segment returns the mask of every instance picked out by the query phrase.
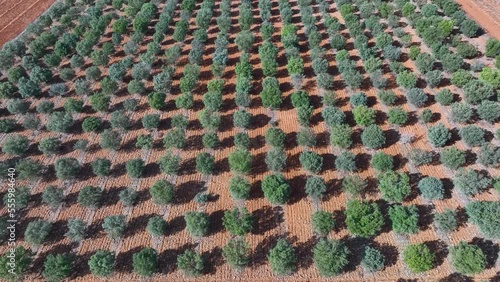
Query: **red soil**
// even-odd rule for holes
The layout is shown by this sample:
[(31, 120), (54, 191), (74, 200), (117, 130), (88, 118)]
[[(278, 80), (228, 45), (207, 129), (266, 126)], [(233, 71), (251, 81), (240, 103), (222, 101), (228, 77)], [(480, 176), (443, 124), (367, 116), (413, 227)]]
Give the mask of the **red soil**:
[(496, 0), (455, 0), (462, 8), (467, 14), (475, 20), (492, 36), (500, 40), (500, 3)]
[(0, 5), (2, 11), (0, 15), (0, 46), (19, 35), (27, 26), (37, 18), (55, 2), (54, 0), (1, 0)]

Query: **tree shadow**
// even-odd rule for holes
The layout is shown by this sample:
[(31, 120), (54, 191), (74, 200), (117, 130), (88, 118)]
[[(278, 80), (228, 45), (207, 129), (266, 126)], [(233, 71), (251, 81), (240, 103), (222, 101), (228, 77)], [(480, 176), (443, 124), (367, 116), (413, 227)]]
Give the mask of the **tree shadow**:
[(208, 251), (202, 253), (202, 259), (203, 257), (205, 263), (203, 273), (208, 274), (215, 274), (216, 272), (216, 268), (224, 264), (224, 260), (222, 254), (222, 248), (218, 246)]
[(290, 198), (287, 204), (292, 204), (296, 203), (302, 199), (306, 197), (305, 190), (306, 176), (304, 175), (298, 175), (300, 176), (296, 176), (288, 181), (291, 189), (291, 193)]
[(143, 214), (128, 221), (126, 230), (123, 238), (125, 238), (132, 237), (134, 234), (139, 233), (145, 230), (148, 223), (149, 218), (156, 215), (157, 214), (151, 213), (147, 214)]
[(132, 264), (132, 260), (133, 254), (134, 254), (142, 250), (144, 248), (138, 246), (127, 251), (118, 253), (116, 256), (115, 266), (115, 270), (118, 272), (126, 272), (130, 271), (130, 267)]
[(315, 246), (318, 241), (318, 237), (312, 237), (307, 240), (308, 241), (303, 242), (299, 242), (295, 244), (295, 252), (297, 256), (299, 259), (297, 263), (297, 267), (300, 269), (307, 269), (313, 265), (312, 253), (311, 252), (312, 248)]
[(184, 218), (184, 216), (177, 216), (167, 222), (168, 226), (167, 231), (165, 235), (166, 236), (171, 236), (185, 229), (186, 225)]
[(425, 231), (423, 230), (428, 230), (433, 222), (434, 217), (432, 205), (417, 205), (418, 213), (419, 217), (418, 218), (418, 224), (420, 228), (420, 230)]
[(279, 224), (283, 222), (283, 218), (279, 216), (279, 211), (276, 210), (276, 207), (274, 208), (270, 206), (265, 206), (252, 212), (252, 216), (255, 220), (254, 227), (252, 231), (252, 234), (262, 235), (271, 230), (279, 226)]
[(430, 250), (434, 252), (435, 256), (435, 259), (434, 266), (437, 267), (443, 264), (445, 259), (448, 255), (448, 246), (443, 242), (439, 240), (434, 240), (432, 241), (428, 241), (424, 243)]
[(494, 243), (493, 241), (486, 239), (478, 237), (474, 237), (471, 242), (476, 245), (482, 250), (486, 257), (486, 268), (489, 269), (495, 267), (495, 264), (499, 256), (500, 247), (499, 247), (498, 243)]
[(209, 218), (210, 224), (210, 230), (209, 234), (214, 235), (224, 230), (223, 222), (224, 212), (226, 211), (222, 210), (218, 210), (210, 214), (210, 220)]
[(187, 203), (193, 200), (195, 195), (203, 190), (206, 182), (193, 180), (194, 181), (188, 181), (177, 186), (175, 190), (175, 195), (176, 203), (180, 204)]
[(272, 248), (276, 245), (277, 240), (279, 239), (279, 235), (270, 235), (272, 236), (265, 237), (255, 248), (255, 250), (252, 256), (252, 264), (251, 262), (252, 267), (254, 267), (264, 265), (268, 263), (267, 256), (267, 255), (271, 249)]

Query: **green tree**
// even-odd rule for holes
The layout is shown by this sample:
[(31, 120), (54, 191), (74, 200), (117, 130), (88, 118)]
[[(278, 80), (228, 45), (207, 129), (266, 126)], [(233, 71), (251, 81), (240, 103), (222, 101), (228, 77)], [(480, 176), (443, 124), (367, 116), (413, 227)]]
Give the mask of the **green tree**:
[(99, 277), (107, 277), (111, 276), (114, 270), (115, 262), (115, 256), (112, 252), (105, 250), (97, 250), (90, 258), (88, 261), (88, 265), (92, 274)]
[(381, 173), (377, 176), (378, 184), (379, 188), (381, 192), (382, 198), (388, 201), (393, 202), (401, 202), (411, 193), (411, 189), (409, 181), (409, 177), (407, 173), (401, 172), (388, 171)]
[(263, 105), (265, 107), (273, 109), (278, 109), (281, 104), (282, 101), (281, 92), (279, 88), (279, 83), (277, 79), (273, 77), (267, 77), (263, 80), (262, 85), (262, 90), (260, 94)]
[(124, 215), (111, 215), (104, 218), (102, 225), (104, 231), (110, 239), (114, 240), (115, 239), (122, 237), (125, 231), (126, 227), (126, 219)]
[(157, 110), (161, 110), (165, 105), (166, 94), (162, 92), (153, 92), (148, 95), (148, 100), (150, 107)]
[(159, 163), (160, 170), (164, 173), (168, 175), (176, 175), (178, 171), (180, 164), (180, 157), (176, 155), (174, 155), (171, 151), (167, 151), (165, 155), (160, 158)]
[(196, 170), (201, 173), (207, 175), (214, 173), (215, 159), (211, 154), (206, 152), (202, 152), (197, 155), (196, 160)]
[(240, 208), (234, 207), (232, 211), (224, 211), (223, 224), (226, 230), (233, 235), (238, 236), (243, 236), (248, 233), (252, 230), (253, 220), (252, 215), (248, 212), (246, 208)]
[(333, 240), (321, 239), (314, 247), (312, 251), (313, 253), (313, 260), (317, 269), (318, 269), (321, 276), (325, 277), (329, 277), (340, 274), (341, 271), (348, 265), (349, 261), (348, 257), (350, 253), (349, 249), (342, 242), (337, 240)]
[(241, 176), (235, 176), (230, 179), (229, 184), (229, 191), (231, 195), (231, 197), (235, 199), (236, 200), (244, 200), (249, 199), (251, 186), (249, 181), (248, 180)]
[(364, 252), (363, 257), (361, 261), (361, 263), (362, 267), (368, 271), (373, 273), (379, 271), (383, 269), (385, 265), (385, 256), (378, 250), (372, 247), (366, 246)]
[(42, 202), (46, 204), (53, 209), (55, 209), (60, 205), (64, 198), (63, 190), (54, 186), (50, 185), (52, 186), (47, 186), (44, 190), (42, 194)]
[(408, 119), (408, 113), (400, 107), (396, 107), (396, 108), (390, 108), (387, 114), (388, 122), (392, 124), (399, 125), (403, 125), (407, 123)]
[(472, 169), (459, 169), (455, 175), (453, 182), (454, 185), (459, 191), (468, 196), (472, 196), (477, 194), (486, 189), (491, 185), (492, 179), (480, 172), (478, 172)]
[(366, 127), (375, 123), (375, 110), (372, 109), (365, 106), (356, 106), (352, 111), (355, 120), (357, 124), (361, 126)]
[(376, 125), (372, 124), (365, 128), (361, 134), (361, 138), (363, 145), (371, 149), (378, 149), (382, 147), (385, 143), (386, 141), (384, 133), (381, 128)]
[(229, 166), (231, 170), (240, 173), (246, 174), (250, 172), (252, 163), (252, 157), (249, 151), (245, 150), (237, 149), (236, 150), (230, 153), (228, 157)]
[(8, 135), (2, 146), (2, 151), (7, 154), (12, 155), (21, 155), (25, 153), (28, 149), (29, 147), (29, 139), (21, 135)]
[(128, 175), (132, 178), (139, 178), (143, 176), (146, 170), (146, 166), (143, 160), (139, 158), (135, 159), (133, 159), (126, 162), (126, 170)]
[(494, 239), (498, 239), (500, 237), (499, 233), (500, 229), (500, 225), (498, 221), (498, 215), (500, 211), (500, 203), (496, 202), (488, 201), (474, 201), (467, 204), (465, 208), (468, 216), (471, 222), (477, 225), (478, 228), (484, 236)]
[(242, 238), (232, 238), (222, 249), (222, 255), (228, 264), (233, 268), (238, 269), (242, 268), (249, 263), (250, 259), (250, 255), (251, 249), (248, 243)]
[[(31, 196), (29, 187), (25, 186), (19, 186), (21, 187), (17, 187), (13, 193), (5, 193), (3, 199), (4, 204), (6, 207), (9, 203), (13, 203), (14, 199), (16, 204), (15, 209), (20, 210), (25, 209), (28, 205), (29, 204), (30, 196)], [(14, 195), (13, 197), (10, 195)]]
[(78, 202), (81, 206), (94, 209), (98, 207), (103, 193), (103, 191), (101, 188), (93, 186), (85, 186), (85, 187), (81, 189), (78, 195)]
[(418, 221), (419, 217), (417, 208), (415, 205), (407, 206), (398, 205), (394, 205), (389, 208), (389, 217), (391, 221), (392, 225), (392, 229), (397, 233), (401, 233), (410, 234), (418, 232)]
[(200, 254), (192, 250), (186, 250), (185, 252), (177, 257), (177, 267), (183, 271), (184, 275), (189, 276), (196, 277), (201, 276), (204, 268), (204, 260)]
[(433, 268), (435, 263), (435, 255), (426, 245), (422, 244), (416, 244), (408, 246), (405, 250), (403, 254), (405, 263), (413, 272), (418, 273), (427, 271)]
[(484, 138), (485, 133), (483, 129), (474, 125), (467, 125), (469, 126), (462, 127), (459, 132), (461, 138), (464, 143), (471, 147), (479, 146), (483, 144), (485, 141), (485, 136)]
[(457, 214), (455, 210), (446, 209), (446, 210), (441, 213), (436, 213), (434, 216), (434, 223), (437, 229), (438, 229), (447, 233), (454, 231), (457, 227), (458, 225), (457, 218)]
[(283, 148), (286, 136), (286, 134), (279, 128), (275, 127), (271, 127), (266, 131), (265, 135), (265, 139), (266, 143), (273, 147), (279, 148)]
[(469, 244), (463, 241), (458, 244), (450, 247), (449, 250), (451, 263), (454, 269), (459, 273), (466, 275), (471, 275), (481, 273), (486, 267), (486, 257), (481, 248), (473, 244)]
[[(22, 281), (25, 275), (28, 271), (31, 265), (33, 253), (21, 246), (10, 250), (0, 257), (0, 277), (6, 281)], [(15, 266), (13, 269), (10, 261), (13, 253), (15, 260)]]
[(163, 236), (166, 233), (167, 229), (167, 222), (160, 216), (154, 216), (150, 218), (149, 219), (146, 228), (147, 232), (152, 236), (157, 237)]
[(440, 156), (440, 160), (442, 164), (451, 169), (455, 170), (465, 164), (466, 160), (465, 153), (455, 147), (449, 147), (442, 150)]
[(55, 161), (55, 169), (57, 178), (64, 180), (69, 179), (76, 178), (79, 173), (81, 169), (81, 167), (78, 161), (74, 158), (61, 158)]
[(357, 200), (352, 200), (347, 203), (347, 205), (345, 213), (346, 217), (346, 224), (348, 229), (351, 234), (362, 237), (369, 237), (373, 236), (378, 233), (381, 229), (384, 223), (384, 219), (382, 214), (379, 208), (376, 203), (364, 203)]
[(120, 134), (116, 131), (109, 129), (105, 129), (99, 136), (99, 142), (100, 146), (104, 149), (114, 150), (115, 151), (119, 149), (121, 145), (122, 138)]
[(432, 200), (435, 199), (443, 199), (444, 195), (444, 190), (442, 182), (438, 179), (433, 177), (424, 177), (419, 181), (418, 186), (423, 198)]
[(174, 188), (172, 184), (166, 180), (162, 179), (155, 182), (155, 183), (150, 189), (150, 194), (152, 198), (153, 203), (157, 204), (158, 205), (166, 205), (170, 204), (173, 200), (174, 196)]
[(261, 184), (262, 189), (265, 197), (269, 202), (273, 204), (280, 205), (285, 204), (288, 200), (290, 196), (291, 191), (289, 185), (281, 174), (272, 174), (264, 177)]
[(389, 155), (381, 151), (377, 152), (373, 155), (370, 163), (372, 167), (379, 171), (385, 171), (392, 170), (394, 165), (393, 164), (393, 159), (392, 155)]
[(67, 225), (68, 230), (65, 234), (65, 235), (70, 241), (75, 242), (79, 242), (83, 240), (86, 237), (87, 233), (87, 225), (83, 220), (77, 219), (69, 219)]
[(154, 249), (150, 248), (143, 248), (138, 252), (133, 254), (132, 261), (133, 271), (141, 276), (149, 277), (153, 276), (154, 272), (158, 269), (158, 257), (157, 253)]
[(209, 218), (207, 214), (206, 213), (191, 211), (185, 213), (184, 218), (185, 220), (188, 233), (193, 237), (201, 237), (207, 235), (209, 230)]
[(322, 156), (315, 152), (309, 151), (304, 151), (300, 154), (299, 159), (300, 163), (303, 168), (312, 173), (317, 173), (321, 171), (323, 164), (323, 160)]
[(88, 117), (84, 119), (82, 123), (82, 130), (85, 132), (95, 132), (101, 129), (102, 125), (102, 122), (100, 118), (96, 117)]
[(335, 223), (332, 213), (320, 210), (313, 213), (312, 217), (312, 221), (313, 229), (315, 233), (321, 236), (327, 236), (329, 233), (334, 227)]
[(27, 242), (31, 245), (36, 246), (42, 245), (46, 240), (52, 228), (52, 224), (49, 222), (45, 220), (38, 219), (33, 221), (29, 222), (24, 233), (24, 237), (26, 241)]
[(295, 271), (296, 267), (296, 260), (297, 262), (295, 251), (293, 247), (287, 240), (283, 239), (278, 239), (276, 244), (270, 251), (267, 257), (268, 257), (269, 262), (272, 272), (278, 275), (290, 275)]
[(50, 155), (57, 154), (60, 150), (62, 143), (58, 138), (54, 138), (48, 137), (50, 138), (45, 138), (40, 141), (38, 147), (38, 149), (46, 155)]
[(357, 195), (363, 192), (363, 191), (367, 186), (367, 185), (366, 181), (357, 175), (347, 175), (342, 181), (342, 187), (344, 190), (352, 195)]
[(451, 134), (444, 124), (440, 123), (436, 125), (429, 128), (427, 133), (428, 135), (429, 142), (435, 147), (443, 147), (451, 138)]
[(69, 277), (71, 274), (73, 266), (73, 258), (68, 254), (65, 253), (61, 254), (48, 254), (44, 262), (44, 269), (42, 275), (49, 281), (61, 281)]
[(111, 169), (111, 161), (107, 159), (103, 158), (98, 158), (92, 162), (91, 165), (93, 173), (97, 176), (102, 176), (100, 177), (108, 176), (110, 175)]
[(357, 168), (355, 159), (356, 155), (349, 151), (343, 151), (335, 160), (335, 167), (339, 170), (351, 172), (356, 170)]

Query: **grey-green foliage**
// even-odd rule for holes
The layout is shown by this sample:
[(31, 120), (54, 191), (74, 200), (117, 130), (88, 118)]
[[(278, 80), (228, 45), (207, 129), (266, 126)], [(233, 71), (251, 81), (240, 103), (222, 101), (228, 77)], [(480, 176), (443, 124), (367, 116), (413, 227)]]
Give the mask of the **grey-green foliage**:
[(464, 194), (468, 196), (472, 196), (477, 194), (488, 188), (492, 182), (491, 178), (485, 175), (481, 172), (478, 172), (472, 169), (459, 169), (454, 178), (453, 183), (456, 189), (457, 189)]
[(440, 213), (436, 213), (434, 216), (434, 223), (439, 230), (446, 232), (450, 232), (455, 231), (458, 225), (457, 218), (457, 214), (455, 210), (452, 210), (448, 209)]
[(68, 230), (65, 234), (65, 235), (70, 241), (74, 242), (78, 242), (82, 240), (86, 237), (87, 228), (87, 224), (83, 220), (74, 218), (72, 218), (68, 220), (67, 226)]
[(381, 252), (381, 251), (375, 248), (368, 246), (366, 246), (364, 252), (363, 257), (361, 261), (361, 264), (363, 268), (370, 272), (375, 272), (379, 271), (383, 269), (385, 265), (385, 257)]
[(444, 124), (440, 123), (434, 126), (433, 126), (428, 129), (428, 138), (430, 143), (435, 147), (443, 147), (451, 138), (451, 134)]
[(442, 182), (438, 179), (434, 177), (426, 177), (422, 179), (421, 179), (418, 184), (418, 188), (425, 199), (443, 199), (444, 194), (444, 190)]
[(485, 133), (483, 129), (474, 125), (467, 125), (469, 126), (462, 127), (459, 132), (462, 141), (467, 145), (473, 147), (482, 145), (485, 141)]

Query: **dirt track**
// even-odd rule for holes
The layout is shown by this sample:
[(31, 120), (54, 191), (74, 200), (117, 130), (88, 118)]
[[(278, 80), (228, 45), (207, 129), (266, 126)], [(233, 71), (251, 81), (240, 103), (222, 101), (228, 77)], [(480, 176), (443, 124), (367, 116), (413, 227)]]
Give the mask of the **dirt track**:
[(2, 11), (0, 15), (0, 47), (6, 42), (14, 38), (24, 30), (28, 24), (32, 22), (46, 10), (56, 1), (53, 0), (1, 0), (0, 4)]
[(454, 0), (459, 4), (466, 13), (480, 24), (486, 31), (488, 33), (495, 38), (500, 39), (500, 2), (496, 0)]

